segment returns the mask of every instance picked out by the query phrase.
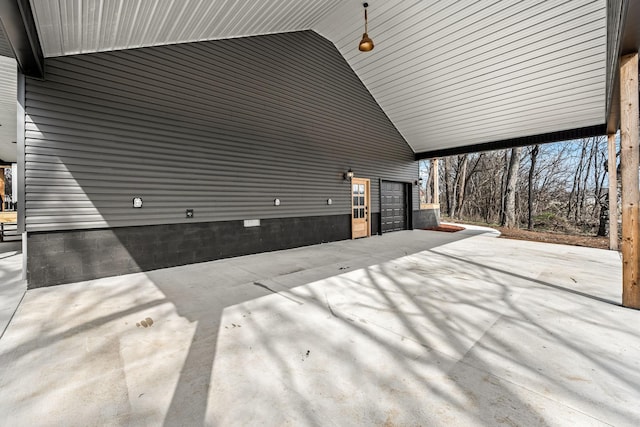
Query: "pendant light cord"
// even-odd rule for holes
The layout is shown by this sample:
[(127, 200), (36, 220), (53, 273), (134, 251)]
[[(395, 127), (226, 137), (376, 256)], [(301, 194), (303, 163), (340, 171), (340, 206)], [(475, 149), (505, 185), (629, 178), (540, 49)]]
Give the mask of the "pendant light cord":
[(365, 33), (368, 33), (368, 25), (367, 10), (365, 6), (365, 12), (364, 10), (365, 18)]

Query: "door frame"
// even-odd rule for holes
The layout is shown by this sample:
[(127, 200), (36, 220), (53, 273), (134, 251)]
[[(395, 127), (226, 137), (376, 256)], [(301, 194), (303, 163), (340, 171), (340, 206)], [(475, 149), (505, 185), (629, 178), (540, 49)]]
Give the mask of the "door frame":
[(362, 181), (365, 185), (365, 199), (366, 203), (365, 205), (367, 229), (367, 235), (358, 237), (371, 237), (371, 198), (370, 183), (370, 179), (364, 178), (359, 178), (354, 176), (351, 180), (349, 186), (351, 205), (350, 213), (351, 219), (351, 238), (355, 240), (353, 223), (354, 219), (353, 214), (353, 187), (354, 181)]

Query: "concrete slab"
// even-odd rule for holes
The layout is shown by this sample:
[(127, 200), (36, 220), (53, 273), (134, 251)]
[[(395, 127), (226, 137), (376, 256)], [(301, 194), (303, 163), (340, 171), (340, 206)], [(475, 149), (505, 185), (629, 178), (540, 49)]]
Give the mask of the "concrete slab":
[(0, 410), (7, 425), (277, 425), (449, 425), (640, 425), (640, 345), (637, 335), (640, 312), (619, 307), (621, 263), (617, 252), (501, 239), (467, 233), (445, 233), (416, 230), (360, 240), (334, 243), (28, 291), (0, 344)]
[(22, 259), (21, 242), (0, 242), (0, 339), (4, 333), (22, 298), (26, 291), (26, 281), (22, 280)]

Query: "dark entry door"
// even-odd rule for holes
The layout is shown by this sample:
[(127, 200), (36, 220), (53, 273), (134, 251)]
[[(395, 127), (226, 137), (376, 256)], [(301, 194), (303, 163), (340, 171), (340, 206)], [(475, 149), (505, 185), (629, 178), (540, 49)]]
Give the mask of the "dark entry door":
[(406, 184), (397, 182), (386, 181), (382, 181), (381, 186), (381, 229), (383, 233), (407, 229), (407, 211)]

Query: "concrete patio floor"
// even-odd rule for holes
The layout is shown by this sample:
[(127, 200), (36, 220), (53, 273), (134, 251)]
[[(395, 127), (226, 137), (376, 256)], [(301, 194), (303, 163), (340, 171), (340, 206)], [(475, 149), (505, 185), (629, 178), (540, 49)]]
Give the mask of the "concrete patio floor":
[(640, 312), (620, 307), (621, 261), (614, 251), (498, 239), (473, 231), (446, 233), (417, 230), (256, 255), (28, 291), (0, 342), (0, 412), (4, 425), (19, 426), (159, 425), (268, 426), (394, 425), (453, 426), (640, 425)]
[(26, 281), (22, 279), (22, 257), (21, 242), (0, 242), (0, 340), (26, 291), (27, 286)]

